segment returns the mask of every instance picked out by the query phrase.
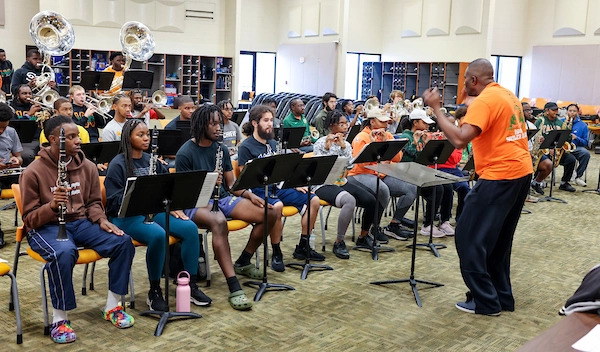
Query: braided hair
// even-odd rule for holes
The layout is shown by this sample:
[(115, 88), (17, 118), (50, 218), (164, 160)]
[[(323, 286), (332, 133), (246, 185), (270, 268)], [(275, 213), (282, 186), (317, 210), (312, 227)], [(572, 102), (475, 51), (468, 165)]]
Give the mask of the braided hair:
[(120, 145), (120, 150), (123, 155), (125, 159), (126, 171), (127, 177), (131, 177), (134, 176), (133, 165), (133, 159), (132, 155), (133, 153), (131, 145), (131, 136), (135, 128), (139, 125), (145, 123), (138, 119), (127, 119), (127, 120), (122, 129)]
[(329, 129), (332, 125), (337, 124), (342, 116), (345, 116), (342, 111), (335, 109), (337, 110), (332, 110), (327, 113), (324, 124)]
[(191, 117), (191, 134), (195, 141), (197, 145), (202, 138), (207, 138), (207, 130), (212, 118), (213, 114), (217, 111), (221, 125), (224, 120), (223, 114), (221, 110), (218, 106), (211, 104), (206, 104), (201, 106), (195, 110)]

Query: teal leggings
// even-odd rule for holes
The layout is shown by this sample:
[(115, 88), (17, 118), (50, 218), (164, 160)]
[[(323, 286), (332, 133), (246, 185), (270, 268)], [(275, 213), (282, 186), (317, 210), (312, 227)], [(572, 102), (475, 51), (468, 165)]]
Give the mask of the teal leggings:
[[(123, 218), (112, 218), (111, 221), (131, 237), (136, 240), (147, 245), (146, 261), (149, 279), (151, 281), (160, 280), (165, 260), (165, 248), (166, 242), (165, 233), (166, 221), (165, 212), (154, 215), (154, 224), (143, 224), (144, 216), (135, 216)], [(184, 269), (192, 275), (197, 275), (199, 251), (199, 237), (197, 227), (193, 221), (178, 219), (170, 215), (169, 223), (171, 235), (182, 240), (181, 253)]]

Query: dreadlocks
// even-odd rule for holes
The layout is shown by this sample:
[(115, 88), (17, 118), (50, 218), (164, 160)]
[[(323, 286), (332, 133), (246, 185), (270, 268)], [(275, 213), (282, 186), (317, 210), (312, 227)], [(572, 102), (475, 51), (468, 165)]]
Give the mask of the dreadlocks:
[(200, 139), (207, 139), (207, 129), (212, 119), (214, 113), (217, 112), (219, 120), (219, 123), (223, 123), (224, 118), (220, 108), (218, 106), (210, 104), (205, 104), (195, 110), (191, 117), (191, 134), (197, 145), (200, 141)]
[(134, 176), (133, 167), (133, 162), (131, 142), (131, 136), (135, 128), (140, 124), (144, 124), (144, 122), (138, 119), (127, 119), (127, 120), (123, 127), (121, 135), (120, 149), (124, 156), (125, 160), (127, 177), (131, 177)]

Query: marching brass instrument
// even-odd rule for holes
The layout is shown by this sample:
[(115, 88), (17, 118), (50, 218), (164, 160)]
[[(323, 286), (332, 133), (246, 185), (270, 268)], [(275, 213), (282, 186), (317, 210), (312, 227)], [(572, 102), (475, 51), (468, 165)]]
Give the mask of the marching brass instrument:
[(5, 93), (2, 91), (0, 91), (0, 103), (7, 103), (7, 100), (6, 93)]
[(400, 119), (404, 116), (409, 115), (409, 113), (405, 107), (405, 105), (404, 101), (400, 100), (398, 101), (392, 105), (391, 111), (392, 117), (395, 121), (400, 121)]
[(163, 107), (167, 106), (167, 96), (165, 92), (161, 90), (157, 90), (152, 94), (150, 102), (156, 107)]
[(32, 88), (32, 92), (34, 96), (40, 97), (41, 100), (45, 100), (47, 92), (52, 90), (49, 83), (55, 81), (54, 71), (51, 67), (51, 56), (61, 56), (67, 54), (73, 47), (75, 40), (74, 30), (71, 24), (61, 15), (55, 12), (49, 11), (43, 11), (36, 14), (30, 21), (29, 30), (30, 34), (35, 45), (43, 56), (43, 62), (41, 65), (41, 73), (35, 80), (35, 84)]
[(372, 98), (367, 99), (364, 104), (364, 112), (365, 116), (369, 116), (369, 113), (376, 110), (376, 109), (380, 109), (380, 105), (378, 100), (376, 97), (372, 97)]
[(86, 94), (84, 102), (84, 105), (88, 105), (94, 107), (96, 110), (96, 112), (106, 119), (111, 121), (112, 117), (109, 113), (112, 107), (112, 98), (108, 97), (102, 97), (99, 99), (94, 98)]
[(146, 61), (154, 54), (155, 42), (153, 35), (148, 28), (143, 23), (135, 21), (126, 22), (121, 28), (120, 33), (120, 41), (122, 46), (122, 50), (126, 59), (124, 70), (128, 70), (131, 66), (132, 60), (139, 61)]

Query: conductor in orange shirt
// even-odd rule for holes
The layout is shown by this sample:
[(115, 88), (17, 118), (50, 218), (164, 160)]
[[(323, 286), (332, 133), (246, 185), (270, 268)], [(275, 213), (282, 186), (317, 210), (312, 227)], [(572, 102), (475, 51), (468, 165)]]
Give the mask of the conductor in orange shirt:
[(527, 128), (520, 101), (514, 94), (496, 83), (491, 63), (485, 59), (478, 59), (470, 63), (465, 73), (465, 88), (468, 96), (477, 96), (471, 103), (460, 127), (455, 126), (440, 110), (440, 97), (436, 88), (427, 90), (423, 96), (425, 103), (434, 110), (438, 124), (449, 140), (457, 148), (463, 148), (472, 140), (476, 172), (479, 176), (477, 183), (466, 197), (463, 212), (457, 224), (455, 240), (463, 278), (469, 290), (466, 301), (457, 303), (455, 307), (464, 312), (497, 316), (503, 311), (514, 311), (515, 305), (510, 279), (510, 260), (513, 237), (529, 187), (533, 171), (527, 140)]

